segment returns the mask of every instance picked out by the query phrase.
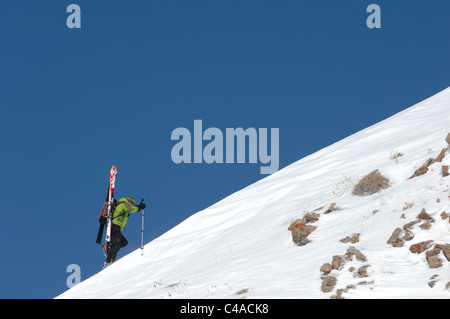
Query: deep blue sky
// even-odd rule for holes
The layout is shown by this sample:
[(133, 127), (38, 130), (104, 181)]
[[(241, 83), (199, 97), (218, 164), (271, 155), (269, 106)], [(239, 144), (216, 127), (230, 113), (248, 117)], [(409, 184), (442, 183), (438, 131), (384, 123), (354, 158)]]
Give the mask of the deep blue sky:
[[(0, 192), (1, 210), (0, 298), (51, 298), (66, 290), (66, 266), (78, 263), (84, 280), (101, 269), (104, 258), (95, 240), (98, 228), (98, 215), (104, 200), (111, 165), (118, 165), (116, 197), (147, 197), (145, 242), (151, 241), (199, 210), (264, 177), (259, 174), (260, 164), (174, 164), (171, 160), (171, 131), (180, 126), (193, 130), (193, 119), (202, 119), (204, 128), (280, 128), (280, 168), (400, 111), (450, 86), (450, 4), (449, 0), (415, 1), (344, 0), (340, 1), (182, 0), (160, 1), (50, 0), (34, 1), (0, 0)], [(140, 216), (132, 216), (124, 233), (130, 245), (118, 253), (120, 258), (140, 246)], [(68, 29), (66, 8), (72, 2), (81, 6), (82, 29)], [(382, 29), (368, 29), (366, 7), (372, 3), (380, 4)]]

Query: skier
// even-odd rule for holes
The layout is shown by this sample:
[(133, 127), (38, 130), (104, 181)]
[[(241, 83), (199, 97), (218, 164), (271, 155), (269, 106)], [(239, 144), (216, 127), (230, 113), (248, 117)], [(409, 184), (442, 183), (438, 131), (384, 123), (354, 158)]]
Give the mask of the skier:
[(115, 209), (112, 218), (110, 247), (106, 249), (105, 253), (107, 257), (104, 264), (104, 268), (108, 266), (114, 262), (117, 256), (118, 251), (123, 247), (127, 246), (128, 242), (122, 234), (122, 232), (127, 222), (128, 217), (131, 213), (135, 213), (143, 209), (147, 206), (142, 202), (141, 204), (134, 206), (135, 202), (133, 197), (119, 199), (118, 204)]

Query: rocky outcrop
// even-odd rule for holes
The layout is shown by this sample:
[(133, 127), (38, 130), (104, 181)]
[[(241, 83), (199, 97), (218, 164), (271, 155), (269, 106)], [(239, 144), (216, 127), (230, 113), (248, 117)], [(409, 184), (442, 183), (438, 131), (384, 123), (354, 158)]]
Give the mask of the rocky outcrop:
[(337, 208), (336, 203), (331, 203), (329, 207), (324, 213), (324, 214), (328, 214), (334, 211), (339, 211), (342, 209), (338, 207)]
[(365, 255), (363, 254), (357, 249), (353, 246), (351, 246), (347, 249), (347, 252), (346, 256), (350, 258), (353, 256), (355, 256), (357, 261), (363, 261), (363, 262), (367, 261), (367, 259)]
[(402, 247), (406, 241), (410, 241), (414, 238), (414, 234), (411, 229), (417, 224), (423, 222), (419, 227), (424, 230), (427, 230), (431, 228), (431, 224), (435, 222), (434, 218), (431, 217), (427, 212), (425, 208), (419, 213), (415, 220), (410, 222), (404, 225), (403, 228), (396, 228), (388, 240), (387, 243), (392, 245), (394, 247)]
[(327, 263), (326, 263), (321, 266), (320, 271), (321, 271), (323, 275), (327, 275), (332, 271), (333, 267), (331, 264)]
[(402, 229), (400, 228), (396, 228), (393, 232), (390, 238), (388, 239), (387, 243), (392, 245), (394, 247), (401, 247), (405, 244), (404, 243), (402, 239), (400, 239), (400, 234), (402, 233)]
[(417, 169), (409, 179), (415, 178), (416, 177), (421, 176), (427, 173), (428, 171), (428, 167), (434, 163), (436, 161), (432, 158), (429, 158), (421, 167)]
[(432, 222), (434, 222), (434, 220), (427, 212), (425, 208), (423, 208), (421, 212), (417, 217), (417, 219), (424, 220)]
[[(447, 147), (442, 149), (440, 153), (436, 158), (437, 159), (430, 158), (419, 168), (415, 171), (413, 175), (408, 179), (410, 179), (426, 174), (428, 171), (429, 166), (435, 163), (440, 162), (444, 159), (445, 155), (449, 148), (450, 147)], [(446, 142), (450, 145), (450, 133), (449, 133), (446, 138)]]
[[(367, 260), (366, 256), (354, 246), (349, 246), (345, 255), (333, 255), (331, 263), (325, 263), (321, 266), (320, 270), (322, 274), (322, 292), (327, 293), (333, 291), (338, 282), (338, 278), (342, 272), (348, 271), (352, 272), (354, 278), (364, 278), (369, 276), (367, 270), (370, 265), (368, 264), (363, 264), (356, 270), (355, 266), (361, 263), (365, 263)], [(336, 294), (329, 297), (332, 299), (344, 299), (343, 293), (347, 293), (349, 289), (355, 289), (356, 285), (348, 285), (344, 288), (336, 290)], [(357, 284), (365, 285), (369, 283), (367, 281), (363, 281)], [(345, 267), (346, 263), (352, 263), (352, 266)]]
[(447, 165), (443, 165), (442, 168), (442, 176), (445, 177), (449, 176), (450, 175), (449, 172), (449, 166)]
[(334, 288), (335, 287), (337, 282), (337, 278), (333, 276), (328, 276), (326, 277), (325, 277), (322, 283), (322, 289), (321, 287), (322, 292), (327, 293), (331, 292)]
[[(423, 230), (427, 231), (432, 228), (432, 224), (436, 222), (434, 218), (423, 208), (414, 221), (412, 221), (404, 225), (403, 228), (396, 228), (388, 240), (387, 243), (392, 245), (394, 247), (401, 247), (408, 241), (414, 238), (413, 227), (417, 224), (421, 224), (417, 227)], [(433, 245), (434, 241), (432, 240), (427, 240), (410, 245), (409, 251), (414, 254), (421, 254), (425, 251), (425, 257), (430, 269), (438, 268), (442, 266), (443, 264), (441, 256), (450, 261), (450, 244), (439, 244), (437, 243)], [(440, 214), (442, 220), (446, 220), (449, 216), (445, 211)], [(431, 280), (429, 284), (430, 286), (434, 286), (435, 281)]]
[(436, 159), (435, 158), (435, 162), (441, 162), (443, 160), (448, 149), (449, 148), (446, 148), (442, 149), (440, 153)]
[(307, 237), (318, 227), (313, 225), (309, 225), (309, 223), (313, 223), (319, 220), (320, 216), (318, 213), (306, 213), (303, 218), (295, 220), (289, 227), (288, 230), (292, 232), (292, 239), (295, 244), (299, 246), (305, 245), (311, 241)]
[(356, 233), (358, 234), (355, 234), (350, 237), (348, 236), (340, 240), (340, 242), (344, 243), (348, 243), (351, 242), (353, 244), (357, 243), (358, 241), (359, 243), (359, 239), (360, 233)]
[(343, 256), (335, 255), (332, 260), (332, 268), (338, 270), (342, 269), (345, 263)]
[(306, 245), (306, 244), (310, 242), (311, 241), (306, 238), (317, 228), (317, 226), (302, 224), (304, 223), (297, 223), (293, 222), (288, 229), (292, 232), (292, 239), (294, 243), (300, 246)]
[(430, 240), (428, 241), (426, 241), (411, 245), (409, 249), (411, 253), (414, 253), (419, 254), (423, 252), (428, 249), (428, 248), (431, 244), (434, 241)]

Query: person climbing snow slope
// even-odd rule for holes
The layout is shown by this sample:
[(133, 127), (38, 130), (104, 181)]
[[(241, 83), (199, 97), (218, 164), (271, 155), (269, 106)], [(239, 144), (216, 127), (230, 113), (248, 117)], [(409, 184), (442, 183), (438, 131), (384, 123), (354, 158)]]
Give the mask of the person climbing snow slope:
[(111, 244), (107, 252), (104, 254), (108, 255), (104, 264), (104, 268), (108, 266), (114, 262), (117, 257), (117, 254), (120, 249), (127, 246), (128, 242), (122, 233), (127, 222), (128, 218), (130, 214), (135, 213), (145, 208), (145, 202), (135, 206), (135, 201), (133, 197), (119, 199), (118, 204), (115, 209), (112, 217), (111, 236)]

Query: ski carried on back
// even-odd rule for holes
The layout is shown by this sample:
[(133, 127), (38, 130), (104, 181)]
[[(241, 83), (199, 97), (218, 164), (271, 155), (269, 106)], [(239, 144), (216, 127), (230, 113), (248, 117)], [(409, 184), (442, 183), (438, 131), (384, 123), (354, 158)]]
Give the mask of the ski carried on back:
[(103, 251), (106, 256), (110, 246), (112, 217), (116, 204), (116, 202), (113, 197), (114, 193), (116, 174), (117, 176), (117, 170), (116, 166), (112, 166), (110, 172), (110, 177), (106, 199), (105, 203), (100, 213), (99, 222), (100, 224), (98, 233), (96, 243), (101, 244), (101, 239), (103, 235), (103, 229), (106, 224), (106, 230), (105, 241), (102, 245)]

